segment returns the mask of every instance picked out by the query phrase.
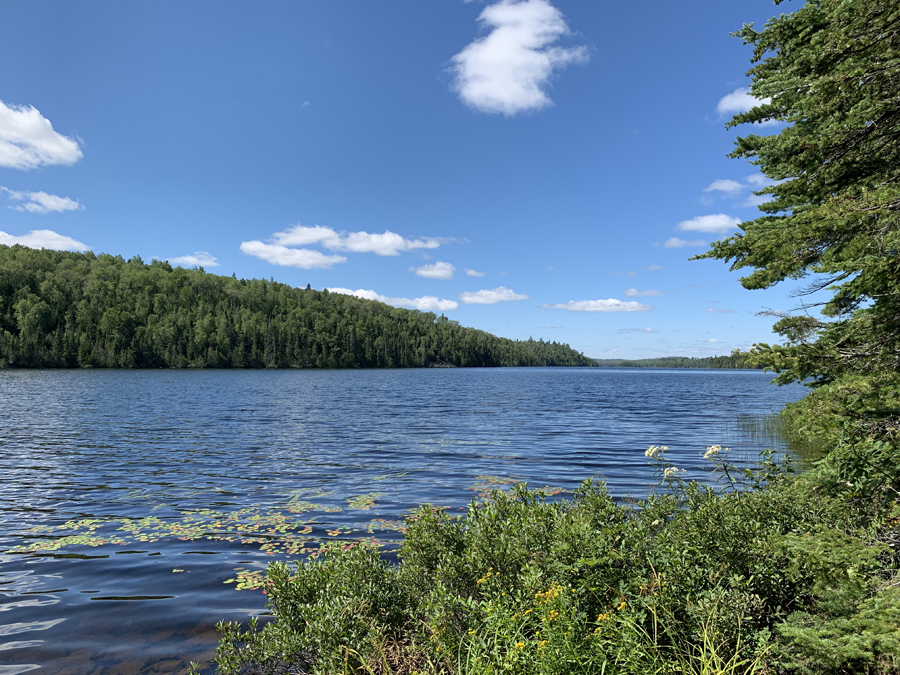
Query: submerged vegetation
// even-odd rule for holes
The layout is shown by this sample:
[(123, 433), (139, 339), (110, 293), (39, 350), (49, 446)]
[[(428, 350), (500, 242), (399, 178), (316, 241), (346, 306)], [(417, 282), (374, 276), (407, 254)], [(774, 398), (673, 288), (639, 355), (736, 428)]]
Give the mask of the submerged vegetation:
[(158, 259), (146, 264), (137, 256), (127, 261), (118, 256), (29, 249), (24, 247), (0, 245), (0, 367), (114, 367), (321, 368), (459, 366), (591, 366), (593, 361), (564, 344), (539, 340), (515, 341), (470, 328), (433, 313), (395, 308), (375, 301), (256, 279), (249, 280), (213, 275), (199, 269), (174, 268)]
[(900, 221), (900, 4), (883, 0), (809, 0), (796, 11), (771, 20), (761, 32), (748, 25), (737, 34), (755, 48), (752, 93), (761, 103), (733, 122), (788, 122), (779, 134), (739, 138), (735, 157), (749, 157), (771, 181), (762, 217), (741, 226), (744, 231), (715, 244), (705, 256), (734, 261), (734, 268), (754, 268), (741, 283), (755, 289), (811, 274), (822, 274), (806, 291), (832, 291), (821, 320), (806, 314), (781, 317), (774, 327), (787, 344), (755, 346), (749, 360), (775, 369), (780, 383), (808, 380), (814, 391), (782, 415), (792, 434), (819, 444), (823, 452), (813, 468), (798, 475), (766, 460), (755, 470), (742, 471), (727, 461), (727, 450), (714, 445), (704, 454), (722, 480), (718, 490), (685, 481), (681, 471), (665, 461), (664, 446), (653, 446), (645, 453), (658, 467), (661, 490), (632, 506), (616, 503), (599, 483), (587, 481), (572, 499), (553, 501), (520, 485), (510, 492), (492, 491), (460, 518), (423, 506), (408, 522), (399, 565), (388, 565), (372, 546), (334, 547), (294, 567), (273, 563), (264, 579), (274, 621), (224, 624), (216, 661), (222, 675), (243, 673), (652, 674), (900, 674)]

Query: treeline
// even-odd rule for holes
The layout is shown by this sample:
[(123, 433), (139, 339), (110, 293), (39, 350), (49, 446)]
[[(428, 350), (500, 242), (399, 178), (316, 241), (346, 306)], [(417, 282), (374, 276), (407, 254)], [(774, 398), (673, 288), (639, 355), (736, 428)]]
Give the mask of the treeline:
[(747, 359), (747, 353), (735, 352), (729, 355), (706, 357), (688, 357), (674, 356), (634, 360), (618, 359), (601, 359), (595, 360), (598, 366), (604, 367), (627, 368), (631, 367), (638, 368), (687, 368), (710, 369), (762, 369), (763, 366), (750, 364)]
[(200, 269), (175, 268), (163, 261), (144, 262), (137, 256), (127, 261), (120, 256), (41, 250), (0, 245), (0, 366), (29, 367), (125, 367), (314, 368), (458, 366), (591, 366), (594, 362), (564, 344), (540, 340), (514, 341), (469, 328), (432, 313), (396, 308), (374, 301), (257, 279), (247, 280), (210, 274)]

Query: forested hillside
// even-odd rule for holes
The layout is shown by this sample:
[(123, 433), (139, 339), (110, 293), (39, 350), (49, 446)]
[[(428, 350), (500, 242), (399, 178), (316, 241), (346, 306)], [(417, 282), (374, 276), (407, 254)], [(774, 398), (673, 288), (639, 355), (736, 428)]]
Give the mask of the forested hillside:
[(146, 265), (138, 256), (127, 261), (117, 256), (42, 250), (0, 245), (0, 366), (31, 367), (229, 367), (240, 368), (286, 367), (418, 367), (439, 364), (462, 366), (593, 366), (593, 361), (563, 344), (536, 341), (513, 341), (470, 328), (431, 313), (395, 308), (370, 300), (256, 279), (248, 280), (213, 275), (197, 269), (172, 268), (168, 263), (156, 260)]
[(715, 369), (762, 369), (763, 365), (752, 365), (748, 362), (746, 353), (735, 352), (730, 355), (703, 357), (690, 357), (674, 356), (633, 360), (619, 359), (597, 359), (596, 364), (602, 367), (608, 367), (625, 368), (629, 367), (646, 368), (692, 368)]

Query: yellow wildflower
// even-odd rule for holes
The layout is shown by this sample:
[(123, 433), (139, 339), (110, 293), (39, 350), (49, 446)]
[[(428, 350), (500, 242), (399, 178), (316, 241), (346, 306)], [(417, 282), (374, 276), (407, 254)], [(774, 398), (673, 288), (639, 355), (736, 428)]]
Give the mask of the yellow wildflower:
[(490, 567), (486, 574), (481, 578), (476, 581), (477, 585), (483, 583), (490, 578), (493, 574), (493, 569), (494, 568)]
[(559, 612), (556, 610), (551, 610), (549, 614), (546, 617), (542, 618), (542, 621), (550, 621), (554, 620), (558, 615), (559, 617)]

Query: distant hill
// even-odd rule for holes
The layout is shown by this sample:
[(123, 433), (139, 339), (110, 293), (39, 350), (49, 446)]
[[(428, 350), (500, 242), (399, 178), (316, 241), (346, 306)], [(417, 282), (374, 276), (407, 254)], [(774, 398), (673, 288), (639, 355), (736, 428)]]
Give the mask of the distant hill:
[(210, 274), (200, 269), (175, 268), (159, 260), (146, 264), (137, 256), (127, 261), (119, 256), (30, 249), (0, 245), (0, 366), (29, 367), (125, 367), (324, 368), (462, 366), (593, 366), (595, 362), (562, 343), (538, 341), (515, 341), (470, 328), (433, 313), (394, 308), (379, 302), (257, 279), (247, 280)]
[(758, 368), (747, 363), (745, 353), (736, 352), (726, 356), (698, 357), (685, 357), (675, 356), (635, 360), (617, 359), (595, 359), (596, 364), (601, 367), (630, 368), (693, 368), (716, 369), (749, 369)]

